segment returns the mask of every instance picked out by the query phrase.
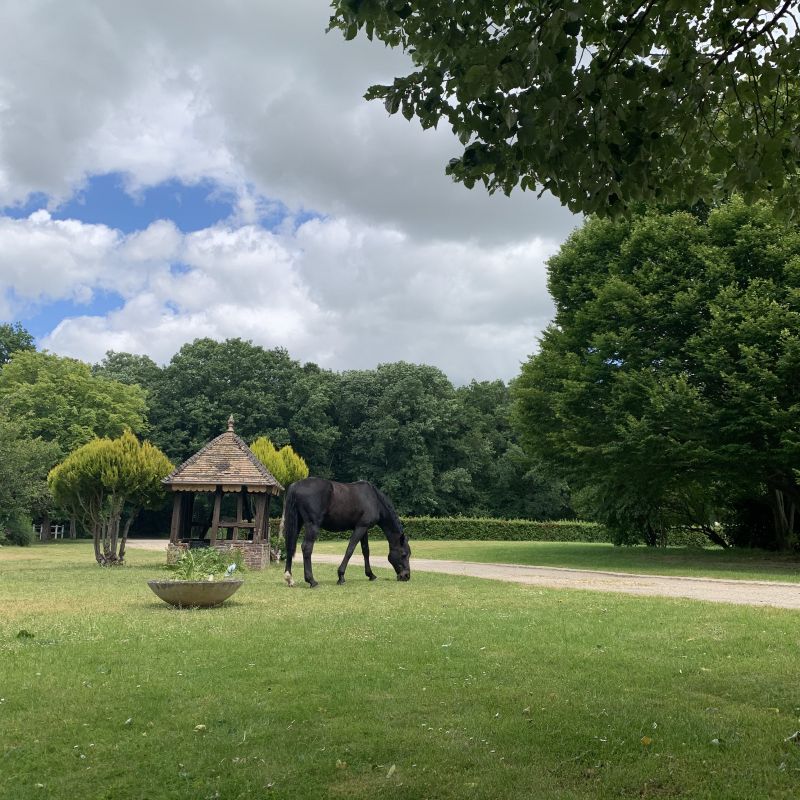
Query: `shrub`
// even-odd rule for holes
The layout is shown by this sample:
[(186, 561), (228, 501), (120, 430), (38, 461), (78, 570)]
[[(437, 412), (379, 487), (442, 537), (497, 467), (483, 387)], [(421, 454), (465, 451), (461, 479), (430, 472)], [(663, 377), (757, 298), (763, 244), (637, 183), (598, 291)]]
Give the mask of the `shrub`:
[[(459, 517), (401, 517), (405, 531), (411, 539), (456, 541), (463, 540), (486, 541), (540, 541), (563, 542), (613, 543), (612, 533), (600, 523), (575, 520), (541, 521)], [(691, 546), (708, 547), (709, 541), (701, 532), (676, 530), (669, 533), (667, 545), (680, 547)], [(325, 541), (349, 538), (350, 532), (334, 533), (322, 530), (318, 539)], [(273, 540), (277, 542), (281, 519), (272, 519), (270, 525)]]
[(4, 537), (8, 543), (20, 546), (30, 546), (33, 540), (32, 520), (22, 513), (15, 513), (9, 518), (5, 526)]
[(223, 552), (213, 547), (189, 549), (182, 553), (174, 563), (165, 565), (165, 569), (170, 572), (175, 580), (191, 581), (206, 580), (219, 580), (234, 577), (238, 578), (244, 569), (244, 563), (241, 551), (237, 549), (228, 550)]

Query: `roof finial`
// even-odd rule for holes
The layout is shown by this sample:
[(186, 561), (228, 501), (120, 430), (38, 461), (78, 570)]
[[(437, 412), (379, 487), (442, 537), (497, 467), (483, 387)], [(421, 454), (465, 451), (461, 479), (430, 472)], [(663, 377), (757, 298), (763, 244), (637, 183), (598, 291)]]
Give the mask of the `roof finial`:
[(227, 429), (230, 433), (234, 431), (234, 419), (232, 414), (231, 414), (228, 419), (227, 425)]

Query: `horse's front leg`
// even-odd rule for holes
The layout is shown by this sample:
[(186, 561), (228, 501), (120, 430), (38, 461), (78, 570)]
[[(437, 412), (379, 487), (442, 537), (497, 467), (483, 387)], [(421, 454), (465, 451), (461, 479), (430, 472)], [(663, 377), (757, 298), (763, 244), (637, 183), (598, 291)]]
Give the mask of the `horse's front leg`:
[(364, 536), (361, 540), (361, 547), (364, 560), (365, 573), (369, 580), (373, 581), (377, 579), (377, 577), (372, 571), (369, 559), (369, 551), (368, 532)]
[(314, 579), (312, 571), (311, 558), (315, 542), (319, 532), (319, 526), (311, 524), (307, 522), (305, 526), (305, 536), (301, 547), (303, 556), (305, 581), (313, 588), (318, 587), (318, 582)]
[(363, 549), (363, 543), (367, 530), (365, 526), (356, 526), (349, 540), (344, 557), (338, 569), (338, 584), (341, 585), (345, 583), (344, 575), (348, 564), (358, 542), (361, 541)]

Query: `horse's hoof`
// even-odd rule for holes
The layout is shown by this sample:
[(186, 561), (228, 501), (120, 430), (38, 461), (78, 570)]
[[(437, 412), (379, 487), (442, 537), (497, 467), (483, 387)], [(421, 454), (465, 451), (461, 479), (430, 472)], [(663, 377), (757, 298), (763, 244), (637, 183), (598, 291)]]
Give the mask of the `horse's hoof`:
[(345, 579), (342, 577), (340, 577), (337, 582), (337, 585), (344, 585), (345, 583)]
[(320, 584), (316, 581), (313, 581), (309, 583), (309, 588), (313, 589), (318, 587), (319, 585)]
[(377, 576), (373, 574), (371, 574), (367, 576), (370, 581), (374, 581), (377, 580)]
[(295, 584), (291, 574), (287, 570), (284, 574), (284, 578), (286, 582), (289, 587), (293, 587)]

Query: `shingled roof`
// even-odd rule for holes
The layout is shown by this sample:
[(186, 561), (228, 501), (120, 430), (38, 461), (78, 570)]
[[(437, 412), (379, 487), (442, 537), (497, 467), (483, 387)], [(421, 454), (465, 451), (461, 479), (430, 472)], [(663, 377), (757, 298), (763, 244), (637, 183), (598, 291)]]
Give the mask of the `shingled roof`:
[(253, 492), (264, 492), (276, 495), (283, 491), (283, 487), (253, 453), (246, 444), (233, 430), (233, 418), (228, 419), (228, 430), (214, 439), (194, 455), (184, 462), (161, 482), (175, 491), (214, 491), (218, 488), (230, 492), (239, 491), (244, 487)]

